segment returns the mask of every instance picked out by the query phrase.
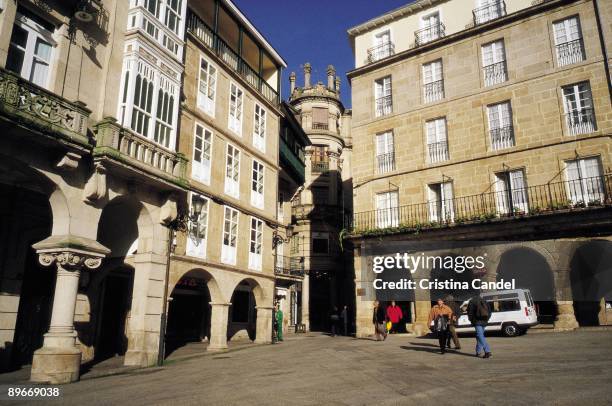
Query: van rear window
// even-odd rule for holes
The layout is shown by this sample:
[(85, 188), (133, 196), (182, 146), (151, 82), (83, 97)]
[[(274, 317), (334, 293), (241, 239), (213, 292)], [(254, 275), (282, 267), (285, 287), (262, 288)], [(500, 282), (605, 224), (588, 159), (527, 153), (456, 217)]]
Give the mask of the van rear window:
[(503, 312), (516, 311), (521, 310), (520, 300), (516, 299), (511, 300), (504, 300), (488, 301), (489, 306), (493, 312)]

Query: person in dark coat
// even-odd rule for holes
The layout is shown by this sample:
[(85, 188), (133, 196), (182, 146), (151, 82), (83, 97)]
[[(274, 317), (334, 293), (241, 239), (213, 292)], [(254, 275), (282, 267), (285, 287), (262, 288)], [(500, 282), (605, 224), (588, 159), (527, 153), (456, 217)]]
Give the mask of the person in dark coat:
[(344, 336), (348, 336), (348, 316), (349, 318), (348, 311), (348, 307), (346, 304), (342, 309), (340, 317), (343, 324), (343, 330)]
[(485, 352), (483, 358), (489, 358), (492, 356), (491, 351), (485, 336), (485, 328), (487, 325), (491, 315), (491, 313), (487, 303), (480, 295), (475, 295), (470, 301), (467, 309), (468, 317), (476, 332), (476, 356), (480, 357), (481, 350)]
[(374, 301), (373, 316), (373, 323), (375, 327), (375, 336), (377, 341), (385, 340), (387, 336), (386, 325), (386, 313), (384, 308), (377, 299)]

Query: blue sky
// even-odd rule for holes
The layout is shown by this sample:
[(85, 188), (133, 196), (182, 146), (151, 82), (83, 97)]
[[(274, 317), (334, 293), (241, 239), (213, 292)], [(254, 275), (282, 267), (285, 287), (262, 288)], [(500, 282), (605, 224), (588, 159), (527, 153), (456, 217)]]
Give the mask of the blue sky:
[(354, 68), (353, 56), (348, 40), (347, 29), (386, 12), (411, 2), (410, 0), (315, 0), (306, 1), (294, 0), (233, 0), (236, 4), (287, 62), (288, 67), (283, 73), (283, 98), (287, 98), (289, 85), (288, 76), (291, 71), (297, 72), (297, 86), (303, 86), (303, 73), (301, 65), (309, 61), (313, 67), (313, 83), (320, 80), (326, 83), (326, 69), (328, 64), (333, 64), (342, 80), (341, 89), (342, 99), (346, 107), (350, 107), (350, 93), (345, 73)]

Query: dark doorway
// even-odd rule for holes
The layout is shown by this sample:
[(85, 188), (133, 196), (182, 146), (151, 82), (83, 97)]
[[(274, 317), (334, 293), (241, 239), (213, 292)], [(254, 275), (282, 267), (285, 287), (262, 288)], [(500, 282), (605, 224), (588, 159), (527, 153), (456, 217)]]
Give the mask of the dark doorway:
[(249, 339), (254, 340), (256, 337), (256, 300), (254, 295), (252, 286), (247, 282), (242, 282), (237, 287), (232, 295), (230, 311), (228, 323), (228, 339), (231, 339), (235, 335), (242, 330), (246, 330)]
[(118, 355), (124, 355), (127, 349), (127, 338), (125, 334), (126, 328), (127, 316), (130, 310), (131, 302), (131, 294), (133, 286), (132, 272), (115, 272), (111, 273), (104, 279), (102, 290), (101, 315), (95, 355), (96, 360), (103, 360)]
[(331, 296), (331, 276), (326, 272), (322, 272), (311, 270), (310, 275), (309, 312), (309, 317), (310, 329), (313, 331), (329, 331), (330, 325), (329, 314), (332, 309)]

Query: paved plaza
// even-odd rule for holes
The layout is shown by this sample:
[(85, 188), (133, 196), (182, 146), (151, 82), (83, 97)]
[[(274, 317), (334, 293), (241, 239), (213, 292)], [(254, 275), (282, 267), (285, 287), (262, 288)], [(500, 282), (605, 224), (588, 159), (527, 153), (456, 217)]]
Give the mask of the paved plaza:
[(126, 374), (86, 380), (65, 386), (62, 404), (79, 405), (113, 404), (146, 405), (159, 404), (264, 405), (336, 405), (521, 404), (589, 405), (608, 404), (612, 396), (612, 330), (586, 331), (576, 332), (531, 334), (516, 338), (490, 337), (494, 357), (487, 360), (473, 357), (474, 337), (462, 337), (463, 351), (439, 355), (434, 338), (418, 338), (404, 335), (390, 336), (385, 342), (311, 334), (291, 337), (281, 344), (243, 347), (235, 351), (172, 361), (162, 368), (152, 368)]

